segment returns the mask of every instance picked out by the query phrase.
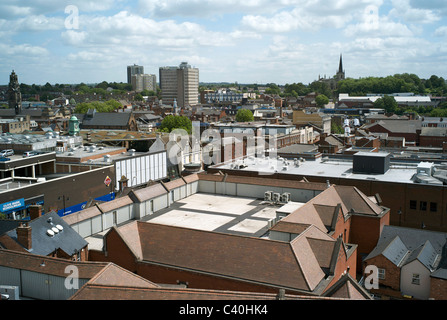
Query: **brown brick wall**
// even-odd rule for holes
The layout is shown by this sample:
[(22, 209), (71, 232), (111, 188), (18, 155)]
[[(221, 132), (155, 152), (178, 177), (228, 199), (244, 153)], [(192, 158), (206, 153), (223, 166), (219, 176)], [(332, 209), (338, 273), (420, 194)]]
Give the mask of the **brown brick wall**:
[(382, 290), (392, 290), (398, 292), (400, 295), (400, 268), (398, 267), (389, 260), (382, 255), (380, 255), (365, 261), (363, 267), (363, 271), (365, 270), (366, 266), (370, 265), (374, 265), (381, 269), (385, 269), (385, 279), (379, 279), (379, 283), (380, 289), (375, 292), (379, 292), (378, 293)]
[(377, 243), (383, 226), (389, 224), (389, 213), (380, 218), (359, 215), (355, 215), (351, 216), (350, 234), (349, 243), (358, 244), (357, 257), (357, 267), (360, 271), (361, 267), (362, 259), (373, 250)]
[(101, 261), (112, 262), (130, 271), (135, 272), (136, 270), (136, 259), (132, 252), (123, 240), (116, 231), (113, 227), (106, 235), (104, 238), (105, 252), (102, 252), (94, 250), (90, 250), (89, 255), (89, 261)]
[(431, 298), (437, 300), (446, 300), (447, 298), (447, 281), (442, 279), (436, 278), (431, 278), (430, 297)]

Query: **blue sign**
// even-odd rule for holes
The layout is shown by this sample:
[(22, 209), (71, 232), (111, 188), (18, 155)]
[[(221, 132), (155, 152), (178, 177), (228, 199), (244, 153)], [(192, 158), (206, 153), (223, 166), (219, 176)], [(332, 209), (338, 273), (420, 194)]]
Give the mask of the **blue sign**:
[(21, 198), (21, 199), (16, 200), (1, 204), (0, 206), (0, 210), (1, 212), (5, 212), (15, 210), (20, 208), (21, 209), (25, 206), (24, 199), (25, 198)]
[[(80, 203), (73, 206), (66, 207), (65, 209), (58, 210), (58, 215), (62, 217), (69, 214), (80, 211), (84, 209), (86, 204), (87, 204), (87, 201)], [(115, 194), (114, 193), (110, 193), (103, 196), (96, 198), (95, 199), (95, 200), (102, 201), (110, 201), (114, 199), (115, 198)]]

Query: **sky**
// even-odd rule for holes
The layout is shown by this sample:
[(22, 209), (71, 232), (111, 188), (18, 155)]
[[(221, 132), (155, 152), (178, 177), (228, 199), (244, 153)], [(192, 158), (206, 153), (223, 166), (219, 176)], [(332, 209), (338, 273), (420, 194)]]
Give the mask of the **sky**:
[(413, 73), (424, 79), (434, 75), (447, 78), (447, 1), (443, 0), (246, 0), (105, 0), (97, 1), (75, 0), (2, 0), (0, 4), (0, 84), (8, 84), (11, 71), (16, 71), (20, 83), (33, 84), (63, 84), (111, 82), (127, 82), (127, 65), (143, 65), (145, 73), (158, 75), (159, 68), (165, 66), (177, 66), (184, 61), (199, 69), (200, 82), (274, 83), (281, 85), (301, 82), (307, 84), (321, 77), (331, 77), (336, 74), (341, 54), (346, 77), (356, 78), (372, 76), (382, 77), (399, 73)]

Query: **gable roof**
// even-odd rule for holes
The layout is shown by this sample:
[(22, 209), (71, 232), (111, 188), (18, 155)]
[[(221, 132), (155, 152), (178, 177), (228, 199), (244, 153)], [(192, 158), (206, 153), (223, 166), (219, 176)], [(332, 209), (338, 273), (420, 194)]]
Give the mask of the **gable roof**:
[(399, 236), (397, 236), (388, 243), (386, 242), (380, 245), (375, 247), (372, 252), (368, 255), (366, 259), (369, 259), (380, 254), (384, 255), (390, 261), (397, 266), (401, 266), (404, 259), (410, 252), (401, 240)]
[(362, 127), (368, 129), (374, 133), (374, 126), (380, 126), (390, 132), (395, 133), (416, 133), (417, 130), (421, 130), (422, 126), (421, 120), (381, 120), (374, 123)]
[(447, 234), (439, 232), (392, 226), (384, 226), (377, 245), (365, 259), (366, 260), (373, 258), (381, 254), (400, 268), (413, 261), (418, 260), (428, 269), (432, 271), (438, 267), (443, 248), (446, 244)]
[(435, 269), (435, 265), (438, 255), (431, 244), (428, 240), (418, 248), (412, 251), (411, 253), (405, 261), (404, 265), (406, 265), (416, 260), (417, 260), (423, 265), (430, 271), (432, 271)]
[[(220, 276), (236, 278), (242, 281), (258, 282), (258, 283), (289, 288), (299, 291), (312, 292), (325, 279), (326, 273), (322, 270), (329, 267), (328, 257), (324, 258), (319, 254), (334, 251), (334, 239), (314, 227), (308, 230), (290, 242), (285, 242), (259, 238), (242, 236), (171, 226), (140, 221), (136, 221), (132, 227), (118, 227), (119, 231), (127, 245), (132, 248), (132, 252), (137, 252), (141, 249), (142, 261), (184, 269), (213, 274)], [(138, 229), (140, 243), (129, 241), (129, 237), (124, 234), (136, 229), (135, 225)]]
[(129, 112), (112, 112), (106, 113), (96, 112), (90, 116), (86, 116), (82, 119), (81, 128), (85, 128), (95, 126), (117, 126), (126, 127), (130, 121), (132, 114)]
[(346, 273), (333, 285), (323, 294), (325, 297), (340, 298), (355, 300), (371, 300), (373, 299), (371, 295), (356, 281), (352, 277), (349, 273)]
[[(29, 252), (40, 255), (45, 256), (52, 253), (57, 249), (63, 250), (67, 254), (71, 256), (87, 246), (88, 242), (84, 239), (67, 223), (55, 212), (51, 211), (29, 222), (31, 228), (32, 246)], [(57, 225), (61, 225), (63, 230), (51, 236), (47, 235), (47, 230)], [(17, 241), (17, 233), (15, 228), (5, 234), (15, 241)], [(8, 250), (8, 245), (4, 247)]]
[[(306, 203), (279, 221), (271, 230), (284, 231), (287, 229), (297, 231), (305, 229), (303, 226), (314, 225), (324, 232), (330, 231), (334, 229), (340, 210), (345, 218), (352, 213), (369, 215), (374, 216), (378, 216), (383, 213), (383, 208), (371, 200), (358, 189), (356, 187), (331, 185)], [(302, 228), (287, 226), (283, 226), (285, 223), (302, 225)]]
[(447, 128), (443, 127), (422, 127), (420, 136), (429, 136), (445, 137), (447, 134)]

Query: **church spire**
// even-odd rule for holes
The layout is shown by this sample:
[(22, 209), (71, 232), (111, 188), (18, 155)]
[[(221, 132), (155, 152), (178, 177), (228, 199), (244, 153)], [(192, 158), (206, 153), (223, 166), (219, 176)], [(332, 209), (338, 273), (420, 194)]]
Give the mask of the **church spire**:
[(339, 73), (343, 73), (343, 69), (342, 58), (342, 54), (340, 54), (339, 69), (338, 73), (339, 71)]

